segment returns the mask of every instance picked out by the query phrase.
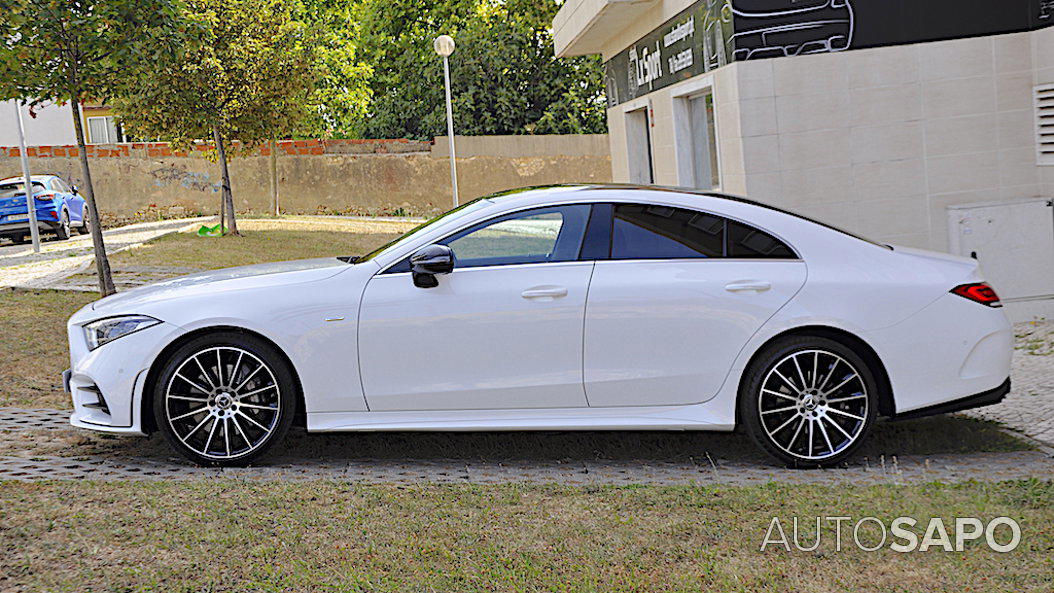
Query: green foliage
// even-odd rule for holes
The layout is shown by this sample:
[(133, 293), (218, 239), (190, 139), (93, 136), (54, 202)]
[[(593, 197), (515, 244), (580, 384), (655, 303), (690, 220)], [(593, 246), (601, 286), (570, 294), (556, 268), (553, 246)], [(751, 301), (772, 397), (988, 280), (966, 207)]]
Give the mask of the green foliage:
[(287, 135), (306, 118), (317, 75), (315, 40), (308, 27), (296, 18), (297, 4), (290, 0), (186, 0), (184, 17), (199, 26), (200, 37), (175, 60), (159, 61), (129, 88), (112, 102), (122, 121), (134, 135), (171, 141), (177, 147), (188, 147), (194, 140), (211, 138), (217, 129), (224, 139), (240, 140), (246, 146), (256, 145), (267, 139)]
[(359, 44), (363, 59), (374, 67), (370, 84), (373, 96), (368, 116), (360, 130), (364, 137), (404, 137), (424, 139), (445, 133), (442, 61), (433, 51), (432, 40), (440, 34), (450, 34), (458, 44), (450, 60), (455, 130), (457, 134), (601, 133), (606, 130), (600, 57), (555, 58), (550, 27), (559, 5), (553, 0), (362, 0), (358, 18), (361, 32)]
[(166, 59), (188, 34), (187, 24), (179, 19), (177, 0), (0, 0), (0, 79), (0, 98), (19, 98), (34, 104), (46, 102), (93, 99), (102, 100), (120, 91), (123, 85), (147, 64)]
[(353, 137), (366, 116), (370, 97), (369, 78), (373, 69), (358, 60), (357, 37), (357, 24), (354, 11), (358, 0), (301, 0), (299, 17), (314, 33), (316, 44), (318, 73), (315, 83), (315, 90), (309, 98), (310, 108), (294, 131), (294, 135), (300, 137)]

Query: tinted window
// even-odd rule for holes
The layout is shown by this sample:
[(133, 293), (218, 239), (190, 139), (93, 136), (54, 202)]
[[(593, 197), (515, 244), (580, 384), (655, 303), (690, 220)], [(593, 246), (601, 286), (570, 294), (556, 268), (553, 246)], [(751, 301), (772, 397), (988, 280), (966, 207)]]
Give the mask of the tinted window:
[(796, 258), (795, 253), (785, 244), (767, 233), (735, 221), (728, 221), (727, 225), (728, 239), (728, 257), (735, 258), (761, 258), (792, 259)]
[(615, 206), (612, 234), (611, 258), (618, 259), (710, 258), (724, 256), (724, 219), (710, 214), (663, 206), (619, 204)]

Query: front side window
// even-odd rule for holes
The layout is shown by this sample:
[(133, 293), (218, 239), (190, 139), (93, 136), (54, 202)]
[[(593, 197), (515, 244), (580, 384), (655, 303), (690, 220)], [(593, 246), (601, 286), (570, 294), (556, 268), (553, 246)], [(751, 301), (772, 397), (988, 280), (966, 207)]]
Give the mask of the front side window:
[(681, 259), (704, 258), (796, 259), (796, 255), (790, 247), (770, 234), (743, 223), (708, 213), (666, 206), (635, 204), (617, 204), (614, 208), (611, 237), (611, 259)]
[(589, 205), (570, 205), (536, 209), (503, 216), (480, 224), (455, 234), (440, 242), (450, 247), (455, 257), (456, 267), (460, 268), (533, 263), (544, 263), (576, 260), (579, 254), (590, 209)]

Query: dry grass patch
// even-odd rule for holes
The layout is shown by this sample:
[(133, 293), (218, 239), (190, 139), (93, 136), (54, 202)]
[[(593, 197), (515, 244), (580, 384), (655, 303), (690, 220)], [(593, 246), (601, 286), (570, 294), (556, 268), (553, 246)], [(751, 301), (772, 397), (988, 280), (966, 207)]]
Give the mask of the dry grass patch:
[(329, 220), (314, 218), (292, 218), (288, 219), (251, 219), (238, 222), (242, 236), (200, 237), (193, 233), (173, 233), (113, 256), (110, 261), (115, 270), (146, 267), (156, 268), (173, 267), (206, 270), (278, 261), (348, 255), (362, 255), (395, 238), (414, 227), (415, 223), (339, 219)]
[(68, 343), (66, 325), (68, 318), (81, 307), (98, 298), (96, 294), (61, 291), (2, 289), (0, 293), (0, 332), (3, 338), (0, 348), (0, 405), (28, 408), (62, 408), (71, 406), (63, 390), (61, 374), (69, 365)]
[[(469, 486), (367, 486), (327, 481), (283, 483), (213, 480), (172, 483), (0, 483), (0, 589), (130, 591), (811, 591), (833, 592), (950, 591), (1050, 591), (1054, 585), (1054, 484), (1040, 481), (892, 486), (619, 487)], [(833, 524), (825, 528), (817, 552), (758, 551), (771, 518), (834, 516), (876, 516), (886, 524), (899, 515), (916, 517), (920, 539), (930, 517), (975, 516), (985, 521), (1005, 514), (1021, 524), (1023, 541), (1016, 551), (1000, 554), (971, 542), (961, 554), (933, 549), (914, 553), (835, 551)], [(878, 535), (862, 530), (862, 539)]]

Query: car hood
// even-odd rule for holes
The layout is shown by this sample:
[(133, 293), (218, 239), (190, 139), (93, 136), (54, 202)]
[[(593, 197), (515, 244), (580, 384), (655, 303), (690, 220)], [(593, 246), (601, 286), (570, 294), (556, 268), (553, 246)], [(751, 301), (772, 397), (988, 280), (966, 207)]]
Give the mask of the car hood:
[(171, 279), (108, 296), (90, 305), (94, 317), (122, 314), (149, 313), (150, 305), (173, 299), (206, 294), (215, 295), (230, 292), (317, 281), (336, 275), (353, 266), (335, 258), (321, 258), (262, 264), (216, 270)]

